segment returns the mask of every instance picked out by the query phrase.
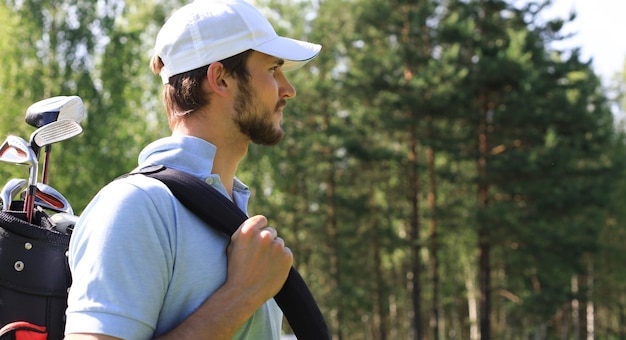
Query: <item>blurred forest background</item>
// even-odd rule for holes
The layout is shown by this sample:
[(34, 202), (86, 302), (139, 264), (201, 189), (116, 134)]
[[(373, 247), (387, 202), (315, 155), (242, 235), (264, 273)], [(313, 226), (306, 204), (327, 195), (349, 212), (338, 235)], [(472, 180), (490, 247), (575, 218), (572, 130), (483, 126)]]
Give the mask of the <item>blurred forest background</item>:
[[(561, 32), (564, 23), (575, 17), (539, 20), (549, 2), (531, 2), (523, 7), (501, 0), (257, 0), (280, 33), (324, 44), (321, 55), (302, 70), (287, 75), (298, 90), (298, 97), (288, 103), (285, 115), (286, 139), (276, 148), (252, 146), (238, 176), (253, 188), (252, 213), (268, 215), (294, 252), (297, 266), (311, 287), (337, 339), (626, 339), (626, 182), (626, 142), (622, 121), (626, 71), (605, 85), (577, 49), (555, 50), (550, 43), (569, 38)], [(0, 105), (0, 134), (27, 137), (35, 130), (24, 122), (25, 109), (36, 101), (57, 95), (80, 95), (89, 113), (81, 136), (53, 146), (49, 183), (67, 196), (78, 214), (101, 187), (134, 167), (139, 150), (150, 141), (169, 134), (161, 99), (161, 83), (148, 69), (156, 32), (180, 1), (150, 0), (4, 0), (0, 5)], [(27, 177), (25, 167), (1, 165), (0, 178)]]

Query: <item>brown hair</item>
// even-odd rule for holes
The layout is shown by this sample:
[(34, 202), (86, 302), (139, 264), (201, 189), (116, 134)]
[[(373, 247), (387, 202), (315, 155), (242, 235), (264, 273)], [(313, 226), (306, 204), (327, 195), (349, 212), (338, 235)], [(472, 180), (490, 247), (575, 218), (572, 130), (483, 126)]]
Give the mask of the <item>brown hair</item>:
[[(209, 103), (209, 93), (203, 93), (201, 84), (206, 77), (209, 65), (205, 66), (169, 77), (169, 83), (164, 85), (163, 94), (163, 98), (168, 116), (168, 120), (177, 119), (190, 114), (205, 106)], [(225, 59), (219, 62), (223, 64), (226, 74), (232, 75), (237, 79), (247, 82), (250, 76), (246, 66), (246, 63), (252, 50), (248, 50), (233, 56)], [(151, 64), (151, 69), (155, 74), (159, 74), (164, 65), (160, 57), (155, 54), (152, 59)]]

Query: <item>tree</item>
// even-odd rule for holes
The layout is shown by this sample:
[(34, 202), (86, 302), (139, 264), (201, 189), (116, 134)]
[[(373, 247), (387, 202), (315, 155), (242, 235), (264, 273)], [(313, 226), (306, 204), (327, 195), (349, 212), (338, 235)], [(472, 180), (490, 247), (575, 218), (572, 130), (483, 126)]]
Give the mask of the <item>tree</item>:
[[(284, 119), (285, 140), (274, 148), (251, 146), (238, 174), (252, 189), (251, 213), (266, 214), (295, 254), (296, 264), (317, 298), (336, 339), (351, 339), (464, 338), (548, 338), (580, 336), (589, 328), (597, 337), (625, 335), (623, 281), (624, 218), (623, 213), (624, 137), (611, 112), (624, 93), (621, 79), (607, 92), (577, 50), (559, 51), (547, 47), (550, 41), (564, 38), (560, 33), (564, 20), (541, 22), (534, 19), (550, 2), (514, 7), (515, 2), (498, 0), (436, 1), (327, 0), (323, 1), (257, 0), (280, 34), (322, 43), (322, 53), (302, 70), (286, 75), (298, 91), (298, 98), (288, 101)], [(137, 152), (149, 141), (168, 133), (160, 92), (160, 79), (149, 72), (149, 55), (159, 26), (181, 2), (150, 1), (92, 2), (81, 0), (61, 0), (50, 3), (11, 0), (0, 5), (2, 61), (9, 66), (1, 75), (3, 132), (27, 136), (33, 130), (23, 122), (23, 112), (32, 102), (54, 95), (80, 94), (89, 112), (82, 136), (54, 146), (51, 181), (80, 211), (101, 186), (135, 167)], [(23, 168), (0, 167), (4, 177), (23, 176)], [(593, 321), (588, 324), (581, 306), (594, 307)], [(577, 314), (580, 326), (576, 332), (572, 316)]]
[(81, 136), (54, 146), (53, 165), (50, 169), (51, 183), (73, 203), (75, 212), (79, 213), (100, 188), (119, 175), (129, 171), (135, 166), (138, 152), (146, 143), (167, 132), (164, 111), (160, 102), (159, 79), (149, 72), (149, 56), (145, 53), (152, 48), (157, 30), (176, 4), (155, 2), (147, 4), (133, 1), (99, 3), (80, 0), (68, 0), (42, 4), (36, 1), (23, 1), (11, 3), (8, 7), (25, 27), (33, 27), (25, 35), (23, 46), (17, 43), (19, 57), (27, 67), (22, 69), (22, 76), (11, 76), (12, 91), (21, 91), (16, 97), (31, 102), (58, 95), (78, 95), (83, 99), (87, 112), (87, 119), (82, 123), (84, 131)]
[[(490, 338), (495, 327), (491, 326), (494, 286), (492, 274), (496, 268), (504, 268), (508, 280), (501, 289), (515, 283), (519, 273), (534, 287), (523, 289), (529, 295), (522, 299), (530, 325), (545, 329), (545, 321), (567, 298), (565, 291), (572, 273), (579, 269), (584, 253), (592, 250), (598, 236), (592, 229), (598, 222), (597, 208), (589, 205), (589, 194), (600, 207), (603, 203), (601, 192), (607, 185), (596, 177), (587, 179), (586, 173), (608, 174), (614, 171), (599, 151), (611, 146), (612, 120), (604, 99), (598, 96), (599, 83), (587, 64), (581, 62), (575, 50), (566, 61), (545, 51), (544, 35), (556, 35), (562, 23), (552, 23), (528, 31), (524, 19), (530, 9), (517, 10), (499, 1), (469, 2), (468, 9), (475, 21), (480, 40), (470, 40), (466, 47), (470, 72), (464, 86), (471, 96), (468, 106), (479, 115), (469, 115), (467, 123), (475, 129), (478, 137), (473, 145), (478, 163), (478, 199), (477, 226), (481, 291), (481, 338)], [(565, 215), (564, 206), (576, 209), (577, 214)], [(534, 268), (525, 274), (516, 271), (523, 268)], [(530, 262), (524, 263), (508, 262), (520, 260), (520, 256)], [(550, 269), (557, 265), (561, 268), (557, 273)], [(555, 224), (564, 225), (564, 229), (554, 228)], [(492, 263), (494, 253), (499, 260)], [(564, 255), (554, 259), (555, 254)]]

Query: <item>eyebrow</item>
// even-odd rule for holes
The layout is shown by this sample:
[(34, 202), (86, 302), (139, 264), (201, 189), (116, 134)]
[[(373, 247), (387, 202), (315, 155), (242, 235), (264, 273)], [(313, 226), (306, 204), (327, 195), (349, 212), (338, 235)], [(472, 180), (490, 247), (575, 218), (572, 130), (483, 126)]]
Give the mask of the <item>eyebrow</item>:
[(275, 58), (275, 61), (274, 62), (279, 66), (283, 66), (285, 62), (285, 60), (280, 58)]

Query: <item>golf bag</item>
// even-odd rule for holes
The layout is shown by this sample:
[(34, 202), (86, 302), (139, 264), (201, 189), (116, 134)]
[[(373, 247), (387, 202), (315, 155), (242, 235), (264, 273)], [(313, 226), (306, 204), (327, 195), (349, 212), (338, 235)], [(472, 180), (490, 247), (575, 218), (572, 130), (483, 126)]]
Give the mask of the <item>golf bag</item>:
[[(77, 219), (68, 201), (48, 183), (47, 177), (50, 151), (52, 145), (83, 133), (80, 123), (86, 115), (81, 97), (75, 96), (55, 96), (32, 104), (26, 111), (25, 122), (36, 129), (27, 141), (19, 136), (9, 135), (0, 146), (0, 162), (17, 165), (26, 165), (29, 169), (29, 179), (13, 178), (7, 181), (0, 191), (2, 206), (0, 213), (0, 340), (63, 339), (68, 290), (71, 280), (67, 256), (71, 230)], [(40, 151), (45, 153), (41, 182), (38, 177)], [(23, 201), (12, 200), (21, 193)]]
[(36, 211), (33, 217), (33, 224), (26, 222), (25, 214), (20, 207), (14, 207), (24, 202), (15, 201), (11, 211), (0, 211), (0, 339), (63, 339), (68, 289), (72, 283), (67, 258), (70, 236), (54, 230), (44, 211)]

